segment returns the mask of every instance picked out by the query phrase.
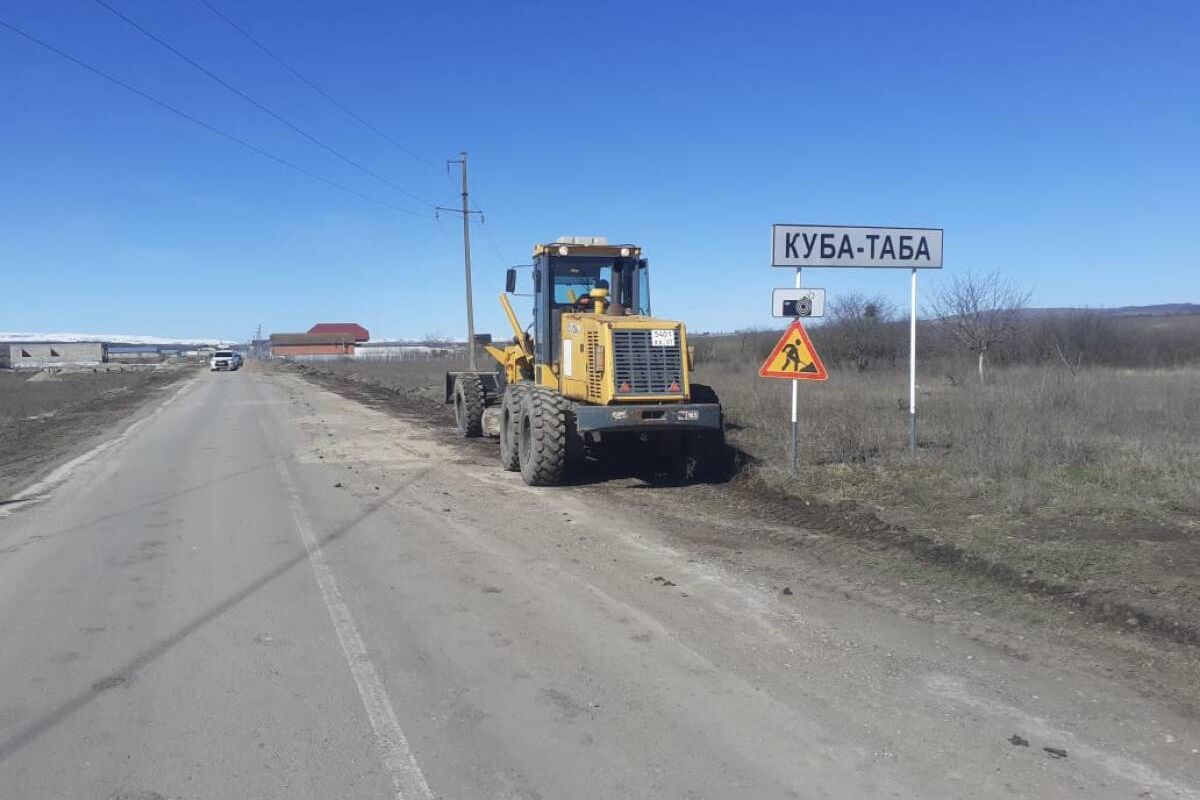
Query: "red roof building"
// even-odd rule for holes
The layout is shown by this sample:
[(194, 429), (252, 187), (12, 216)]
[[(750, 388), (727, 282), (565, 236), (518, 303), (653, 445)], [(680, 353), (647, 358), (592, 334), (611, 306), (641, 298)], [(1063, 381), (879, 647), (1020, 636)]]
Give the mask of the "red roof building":
[(300, 357), (329, 356), (346, 357), (355, 355), (355, 343), (351, 335), (338, 333), (326, 334), (274, 333), (269, 340), (271, 355), (275, 357)]
[(317, 323), (309, 329), (308, 334), (339, 335), (349, 338), (356, 342), (365, 342), (370, 340), (369, 331), (356, 323)]

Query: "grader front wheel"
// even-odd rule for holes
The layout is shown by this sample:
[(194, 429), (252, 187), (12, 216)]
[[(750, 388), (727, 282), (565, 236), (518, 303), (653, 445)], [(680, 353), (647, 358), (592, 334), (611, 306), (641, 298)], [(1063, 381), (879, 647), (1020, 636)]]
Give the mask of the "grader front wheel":
[[(680, 450), (676, 458), (673, 471), (675, 479), (684, 482), (720, 480), (729, 477), (733, 468), (733, 454), (725, 441), (722, 418), (721, 423), (722, 427), (712, 431), (692, 431), (685, 434), (680, 444)], [(691, 398), (694, 403), (716, 404), (720, 402), (717, 393), (708, 385), (693, 383), (691, 387)]]
[(675, 481), (686, 483), (704, 481), (719, 480), (727, 476), (731, 469), (732, 463), (729, 449), (725, 442), (723, 431), (691, 431), (684, 436), (672, 470)]
[(561, 483), (567, 460), (569, 425), (572, 424), (571, 403), (553, 390), (539, 386), (533, 386), (523, 395), (518, 423), (519, 467), (524, 483), (534, 486), (549, 486)]
[(520, 471), (520, 461), (519, 446), (521, 413), (524, 398), (530, 387), (525, 384), (512, 384), (505, 389), (501, 405), (500, 430), (500, 453), (501, 465), (506, 471), (515, 472)]

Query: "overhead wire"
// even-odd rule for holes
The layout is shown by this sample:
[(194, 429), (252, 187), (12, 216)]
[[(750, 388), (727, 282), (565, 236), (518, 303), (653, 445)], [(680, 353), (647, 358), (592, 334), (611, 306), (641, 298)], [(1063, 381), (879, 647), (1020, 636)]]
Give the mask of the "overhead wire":
[(373, 124), (332, 95), (314, 81), (307, 77), (223, 12), (207, 0), (197, 0), (217, 17), (249, 41), (262, 52), (281, 66), (300, 81), (319, 94), (350, 117), (402, 152), (431, 168), (437, 169), (436, 165), (400, 142)]
[(481, 211), (480, 214), (481, 226), (494, 252), (500, 261), (502, 266), (506, 267), (510, 266), (510, 262), (508, 262), (491, 232), (489, 227), (486, 222), (486, 218)]
[[(416, 212), (388, 202), (321, 175), (261, 148), (235, 135), (214, 126), (33, 36), (11, 24), (0, 20), (0, 25), (36, 44), (117, 85), (209, 131), (292, 170), (370, 202), (419, 218), (434, 219), (444, 236), (453, 238), (436, 215)], [(98, 4), (145, 36), (211, 79), (306, 139), (370, 176), (429, 208), (436, 206), (358, 162), (319, 139), (230, 83), (152, 32), (104, 0), (93, 0)], [(297, 70), (207, 0), (197, 0), (205, 7), (297, 78), (365, 127), (418, 161), (435, 168), (433, 164), (372, 124)], [(490, 229), (482, 212), (476, 209), (480, 215), (482, 228), (492, 250), (503, 267), (509, 264)]]
[(451, 241), (456, 241), (452, 235), (447, 229), (439, 216), (435, 214), (434, 218), (436, 222), (438, 227), (442, 233), (447, 239)]
[(98, 4), (145, 36), (217, 83), (287, 127), (298, 135), (318, 146), (367, 175), (385, 184), (406, 196), (430, 208), (435, 205), (348, 156), (305, 130), (230, 83), (143, 26), (104, 0), (93, 0)]
[(289, 169), (359, 198), (404, 214), (425, 219), (432, 219), (433, 215), (419, 213), (358, 190), (319, 174), (257, 146), (233, 134), (221, 129), (106, 72), (74, 56), (0, 18), (0, 26), (58, 56), (210, 132)]
[[(299, 80), (356, 121), (401, 151), (429, 167), (437, 169), (436, 165), (404, 145), (374, 125), (333, 96), (314, 81), (307, 77), (214, 5), (210, 0), (196, 0), (218, 18), (249, 41), (257, 48)], [(507, 266), (508, 262), (487, 225), (482, 211), (478, 211), (485, 235), (491, 247), (503, 266)], [(435, 214), (440, 229), (447, 238), (453, 238), (440, 221)]]

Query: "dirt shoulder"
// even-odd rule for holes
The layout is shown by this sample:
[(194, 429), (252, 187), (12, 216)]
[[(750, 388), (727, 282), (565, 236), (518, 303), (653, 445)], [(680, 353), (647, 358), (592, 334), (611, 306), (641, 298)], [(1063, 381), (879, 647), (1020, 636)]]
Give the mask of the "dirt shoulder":
[[(859, 503), (824, 503), (780, 488), (775, 476), (748, 464), (727, 482), (682, 486), (660, 485), (632, 473), (591, 465), (572, 477), (574, 488), (599, 503), (656, 516), (682, 544), (728, 567), (744, 570), (781, 592), (793, 586), (814, 585), (917, 618), (948, 624), (1017, 658), (1049, 659), (1048, 653), (1074, 649), (1104, 674), (1117, 674), (1147, 692), (1166, 697), (1200, 716), (1200, 619), (1189, 606), (1163, 602), (1156, 604), (1146, 586), (1123, 582), (1119, 574), (1110, 582), (1078, 585), (1046, 578), (1021, 560), (985, 557), (953, 541), (888, 521)], [(453, 435), (450, 411), (423, 392), (382, 386), (360, 376), (288, 366), (324, 388), (428, 428), (428, 434), (453, 447), (467, 463), (496, 464), (496, 443), (490, 439), (462, 440)]]
[(115, 374), (85, 373), (61, 376), (53, 382), (34, 381), (31, 385), (25, 375), (4, 375), (6, 396), (13, 405), (36, 413), (20, 418), (6, 419), (0, 429), (0, 504), (24, 488), (34, 483), (60, 463), (86, 451), (111, 434), (113, 428), (139, 413), (145, 406), (159, 398), (180, 380), (194, 373), (194, 368), (180, 367), (136, 374), (126, 373), (123, 380), (117, 380)]

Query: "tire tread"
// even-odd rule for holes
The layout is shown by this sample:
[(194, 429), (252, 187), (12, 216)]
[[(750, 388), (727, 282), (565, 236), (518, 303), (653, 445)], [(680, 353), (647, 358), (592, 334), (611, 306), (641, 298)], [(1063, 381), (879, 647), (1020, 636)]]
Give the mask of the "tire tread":
[[(482, 417), (485, 404), (484, 389), (480, 378), (477, 374), (465, 373), (457, 377), (455, 390), (456, 398), (455, 410), (456, 414), (456, 428), (460, 436), (467, 438), (474, 438), (482, 435)], [(457, 398), (460, 394), (462, 396), (465, 419), (457, 419)]]
[(522, 406), (522, 418), (528, 416), (530, 420), (530, 443), (528, 459), (521, 459), (520, 470), (526, 484), (536, 486), (549, 486), (561, 483), (567, 462), (568, 440), (568, 424), (572, 424), (572, 403), (557, 392), (546, 387), (534, 386), (524, 396)]

